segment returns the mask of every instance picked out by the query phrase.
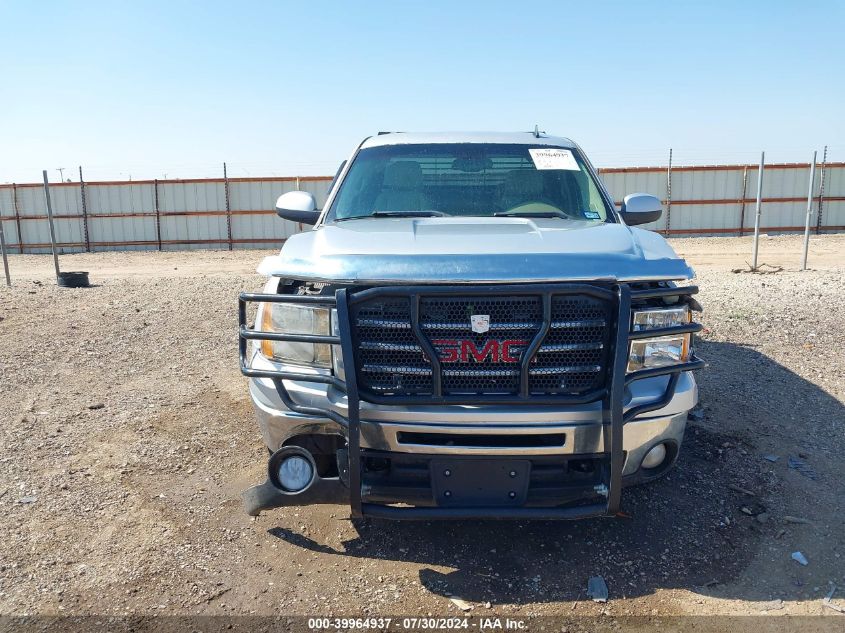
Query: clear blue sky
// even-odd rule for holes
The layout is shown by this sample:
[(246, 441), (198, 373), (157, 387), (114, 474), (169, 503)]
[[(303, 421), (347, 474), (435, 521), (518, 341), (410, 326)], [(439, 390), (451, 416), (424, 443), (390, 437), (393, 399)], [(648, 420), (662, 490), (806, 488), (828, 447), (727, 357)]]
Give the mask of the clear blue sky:
[(330, 174), (360, 139), (379, 130), (530, 130), (533, 126), (577, 140), (598, 165), (665, 165), (669, 147), (675, 148), (675, 163), (755, 162), (761, 149), (777, 161), (808, 161), (812, 150), (831, 145), (829, 158), (845, 160), (845, 4), (841, 2), (451, 2), (119, 2), (111, 1), (37, 2), (1, 0), (0, 11), (0, 182), (40, 180), (40, 169), (66, 168), (65, 178), (82, 165), (88, 178), (218, 176), (225, 159), (233, 175)]

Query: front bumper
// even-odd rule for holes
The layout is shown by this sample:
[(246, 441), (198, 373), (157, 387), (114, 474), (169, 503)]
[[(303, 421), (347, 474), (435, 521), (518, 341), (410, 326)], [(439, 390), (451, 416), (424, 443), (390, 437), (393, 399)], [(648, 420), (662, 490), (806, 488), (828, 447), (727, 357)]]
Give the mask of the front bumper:
[[(503, 406), (385, 407), (361, 403), (360, 444), (363, 449), (416, 454), (508, 456), (531, 455), (562, 455), (602, 453), (607, 450), (600, 402), (564, 408)], [(663, 408), (630, 420), (625, 426), (623, 448), (626, 455), (623, 476), (633, 475), (646, 452), (655, 444), (665, 441), (682, 442), (686, 414), (698, 402), (698, 388), (691, 372), (680, 375), (672, 400)], [(280, 399), (271, 379), (255, 378), (248, 381), (251, 398), (264, 441), (270, 451), (276, 451), (297, 435), (340, 434), (337, 424), (325, 417), (305, 415), (289, 410)], [(345, 416), (348, 407), (346, 399), (324, 385), (303, 381), (284, 381), (291, 399), (301, 404), (328, 407)], [(655, 398), (665, 391), (669, 379), (665, 375), (633, 383), (626, 391), (625, 411)], [(549, 436), (564, 436), (558, 446), (540, 442)], [(255, 355), (254, 366), (271, 365), (263, 356)], [(538, 442), (526, 441), (525, 436), (538, 436)], [(414, 438), (422, 438), (426, 443), (414, 442)], [(482, 442), (485, 435), (490, 441)]]
[[(576, 503), (594, 496), (600, 482), (592, 480), (582, 481), (571, 490), (559, 490), (555, 494), (526, 499), (522, 510), (532, 510), (527, 514), (513, 516), (503, 515), (501, 508), (469, 508), (443, 516), (430, 509), (435, 498), (435, 491), (429, 478), (432, 462), (445, 456), (461, 459), (471, 457), (519, 458), (531, 461), (550, 461), (559, 465), (607, 454), (601, 424), (557, 424), (547, 427), (538, 426), (483, 427), (483, 433), (509, 434), (515, 441), (528, 435), (544, 433), (564, 434), (568, 441), (557, 453), (544, 448), (489, 446), (407, 446), (395, 441), (381, 446), (381, 450), (371, 450), (369, 445), (361, 448), (364, 455), (382, 455), (388, 459), (400, 457), (418, 461), (418, 466), (426, 471), (420, 482), (401, 482), (382, 487), (363, 482), (362, 502), (405, 503), (421, 508), (412, 512), (407, 508), (403, 518), (414, 519), (445, 518), (570, 518), (547, 515), (548, 508), (567, 503)], [(643, 418), (631, 421), (625, 426), (624, 451), (623, 485), (638, 483), (657, 477), (673, 465), (683, 438), (687, 415), (684, 411), (676, 415)], [(282, 493), (268, 480), (247, 490), (243, 498), (247, 513), (255, 515), (266, 509), (291, 505), (336, 504), (350, 504), (350, 490), (347, 482), (340, 477), (319, 479), (304, 493), (294, 496)], [(294, 434), (335, 433), (332, 424), (315, 419), (309, 422), (290, 416), (268, 416), (266, 410), (256, 406), (264, 431), (284, 420), (283, 425), (293, 424)], [(389, 424), (387, 436), (394, 437), (398, 429), (412, 428), (418, 431), (444, 430), (458, 438), (464, 435), (476, 436), (477, 428), (462, 426), (433, 426)], [(657, 472), (644, 471), (640, 465), (647, 452), (660, 443), (672, 447), (670, 458)]]
[[(241, 360), (243, 373), (251, 377), (250, 391), (267, 447), (275, 451), (296, 435), (344, 435), (348, 449), (339, 452), (340, 478), (320, 479), (303, 494), (280, 493), (269, 481), (246, 492), (244, 498), (249, 513), (282, 505), (349, 502), (354, 516), (424, 519), (443, 518), (574, 518), (617, 514), (623, 481), (644, 477), (638, 471), (643, 456), (659, 442), (674, 448), (667, 463), (674, 460), (683, 436), (686, 413), (697, 402), (697, 388), (690, 372), (704, 364), (694, 357), (686, 364), (625, 375), (629, 339), (639, 336), (617, 327), (612, 375), (603, 397), (588, 402), (538, 403), (531, 399), (479, 405), (471, 402), (440, 402), (434, 407), (410, 402), (403, 406), (388, 406), (361, 401), (353, 375), (344, 379), (312, 370), (278, 366), (255, 354), (248, 358), (247, 339), (262, 339), (261, 333), (246, 329), (246, 301), (261, 301), (329, 304), (337, 307), (339, 334), (335, 337), (296, 335), (290, 339), (340, 345), (343, 360), (352, 358), (348, 307), (355, 294), (340, 289), (335, 297), (307, 297), (283, 295), (241, 295)], [(435, 466), (442, 463), (442, 455), (458, 460), (479, 458), (489, 467), (493, 457), (502, 463), (526, 465), (526, 481), (547, 468), (583, 467), (587, 461), (596, 481), (585, 481), (579, 491), (557, 491), (546, 497), (531, 493), (531, 483), (517, 505), (444, 504), (434, 498)], [(418, 496), (403, 497), (394, 482), (375, 487), (366, 467), (372, 458), (410, 464), (428, 473), (428, 488), (418, 486)], [(633, 290), (622, 284), (616, 287), (619, 322), (627, 324), (632, 294), (640, 297), (693, 294), (696, 288)], [(660, 333), (693, 332), (701, 327), (690, 323)]]

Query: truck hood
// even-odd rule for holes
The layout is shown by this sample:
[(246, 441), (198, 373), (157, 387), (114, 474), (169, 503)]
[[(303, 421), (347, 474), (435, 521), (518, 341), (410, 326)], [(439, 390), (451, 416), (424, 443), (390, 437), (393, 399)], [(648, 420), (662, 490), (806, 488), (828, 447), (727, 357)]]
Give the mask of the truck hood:
[(605, 280), (631, 281), (690, 279), (695, 273), (657, 233), (618, 224), (552, 219), (452, 217), (448, 218), (372, 218), (344, 221), (326, 225), (293, 236), (286, 241), (279, 255), (265, 258), (257, 270), (260, 274), (305, 280), (351, 283), (488, 283)]

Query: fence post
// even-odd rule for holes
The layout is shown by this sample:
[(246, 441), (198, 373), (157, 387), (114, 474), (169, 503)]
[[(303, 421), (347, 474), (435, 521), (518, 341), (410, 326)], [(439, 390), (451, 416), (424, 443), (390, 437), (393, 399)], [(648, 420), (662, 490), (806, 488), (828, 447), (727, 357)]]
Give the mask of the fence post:
[(57, 282), (59, 282), (60, 271), (56, 247), (56, 243), (54, 226), (51, 201), (49, 190), (49, 186), (47, 170), (42, 171), (47, 211), (52, 252)]
[(761, 214), (762, 188), (764, 166), (765, 152), (761, 152), (761, 158), (758, 173), (757, 194), (756, 198), (755, 215), (754, 235), (753, 242), (753, 253), (751, 270), (754, 271), (757, 269), (759, 237)]
[(154, 179), (154, 207), (156, 223), (156, 235), (159, 252), (162, 250), (160, 215), (159, 196), (158, 183), (158, 179)]
[(813, 190), (817, 152), (814, 151), (812, 163), (810, 167), (810, 171), (808, 191), (807, 210), (806, 215), (804, 236), (802, 258), (802, 266), (801, 270), (806, 270), (807, 266), (808, 251), (810, 230), (810, 223), (812, 212), (813, 194)]
[(24, 247), (23, 236), (21, 230), (21, 221), (18, 202), (16, 183), (12, 183), (13, 203), (17, 230), (19, 253), (24, 254)]
[(6, 244), (2, 217), (0, 217), (0, 252), (2, 253), (2, 257), (6, 281), (6, 285), (10, 287), (11, 283), (7, 254)]
[[(298, 175), (295, 180), (295, 190), (299, 192), (301, 185), (300, 178)], [(298, 232), (302, 232), (304, 228), (303, 222), (299, 222), (298, 224), (297, 222)]]
[(821, 167), (820, 179), (819, 200), (818, 212), (816, 228), (816, 234), (819, 235), (822, 229), (822, 221), (823, 205), (825, 185), (826, 165), (826, 161), (828, 146), (824, 145), (823, 156)]
[(227, 224), (227, 230), (228, 248), (231, 252), (233, 250), (232, 231), (232, 221), (230, 203), (230, 196), (229, 181), (227, 173), (227, 166), (225, 162), (223, 164), (224, 182), (225, 204)]
[(670, 147), (667, 171), (667, 212), (665, 234), (668, 238), (670, 234), (671, 210), (671, 204), (672, 166), (672, 155), (673, 151)]
[(741, 198), (739, 234), (741, 238), (744, 234), (744, 220), (747, 189), (747, 184), (748, 168), (746, 165), (743, 170), (743, 176)]
[(79, 166), (79, 173), (81, 197), (83, 221), (83, 228), (85, 244), (87, 253), (91, 251), (89, 233), (86, 196), (86, 189), (81, 166)]

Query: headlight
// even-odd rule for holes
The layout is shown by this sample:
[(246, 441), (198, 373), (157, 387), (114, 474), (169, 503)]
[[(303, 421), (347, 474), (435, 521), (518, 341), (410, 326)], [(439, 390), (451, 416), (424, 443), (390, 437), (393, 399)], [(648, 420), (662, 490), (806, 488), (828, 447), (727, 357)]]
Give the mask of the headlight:
[(633, 330), (638, 331), (685, 325), (690, 322), (690, 312), (687, 306), (672, 308), (647, 310), (634, 312), (633, 325)]
[[(329, 309), (325, 308), (287, 304), (265, 303), (262, 307), (262, 331), (292, 334), (306, 334), (329, 335), (330, 331)], [(261, 345), (261, 353), (268, 358), (279, 361), (323, 367), (331, 367), (331, 346), (327, 344), (316, 344), (303, 342), (275, 341), (262, 340)]]
[[(682, 363), (688, 360), (690, 348), (690, 334), (678, 334), (672, 335), (631, 341), (627, 371), (630, 372)], [(690, 322), (690, 313), (687, 305), (683, 307), (640, 311), (635, 312), (633, 316), (633, 331), (643, 331), (685, 325)]]

